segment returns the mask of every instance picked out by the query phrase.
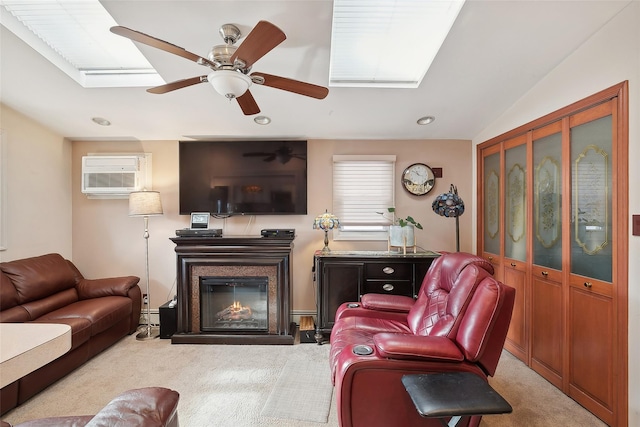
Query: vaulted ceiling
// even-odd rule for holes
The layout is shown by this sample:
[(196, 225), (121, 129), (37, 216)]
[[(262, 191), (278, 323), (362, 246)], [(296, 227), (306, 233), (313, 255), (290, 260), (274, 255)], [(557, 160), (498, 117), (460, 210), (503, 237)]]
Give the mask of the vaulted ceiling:
[[(418, 89), (394, 89), (329, 87), (329, 95), (322, 101), (266, 87), (252, 86), (251, 91), (264, 114), (272, 119), (271, 124), (264, 126), (255, 123), (252, 116), (243, 115), (238, 105), (223, 98), (209, 85), (198, 85), (160, 95), (148, 94), (143, 87), (84, 89), (3, 26), (0, 41), (0, 98), (3, 103), (70, 139), (97, 140), (177, 140), (207, 138), (438, 139), (471, 139), (485, 128), (617, 13), (623, 13), (630, 0), (571, 1), (467, 0), (435, 60)], [(234, 23), (246, 36), (260, 19), (272, 22), (285, 32), (288, 39), (255, 63), (252, 70), (328, 86), (333, 1), (326, 0), (236, 1), (139, 1), (113, 0), (102, 2), (119, 24), (165, 40), (203, 56), (215, 45), (222, 42), (217, 30), (224, 23)], [(140, 50), (167, 82), (207, 74), (202, 66), (157, 49), (141, 45)], [(420, 40), (409, 40), (397, 33), (397, 44), (415, 44), (415, 52), (420, 53)], [(415, 120), (428, 114), (437, 118), (428, 126), (418, 126)], [(95, 125), (91, 117), (104, 117), (113, 124), (107, 127)], [(404, 59), (389, 52), (387, 59), (402, 68)]]

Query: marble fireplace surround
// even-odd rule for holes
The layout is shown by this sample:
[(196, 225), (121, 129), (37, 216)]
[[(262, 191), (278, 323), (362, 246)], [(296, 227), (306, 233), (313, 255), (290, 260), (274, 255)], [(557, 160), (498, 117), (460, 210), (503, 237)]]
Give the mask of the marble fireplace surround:
[(196, 265), (191, 267), (191, 305), (190, 309), (191, 313), (191, 320), (190, 331), (193, 333), (200, 333), (201, 324), (200, 313), (200, 277), (268, 277), (268, 282), (267, 296), (268, 300), (268, 333), (273, 334), (277, 333), (278, 305), (278, 291), (277, 270), (275, 266), (232, 266), (222, 265), (218, 266), (204, 265)]
[[(176, 244), (177, 266), (177, 331), (171, 338), (173, 344), (294, 344), (295, 325), (291, 323), (291, 256), (293, 245), (293, 239), (254, 237), (178, 237), (170, 239)], [(231, 277), (251, 277), (260, 276), (268, 278), (268, 331), (201, 331), (200, 314), (200, 277)]]

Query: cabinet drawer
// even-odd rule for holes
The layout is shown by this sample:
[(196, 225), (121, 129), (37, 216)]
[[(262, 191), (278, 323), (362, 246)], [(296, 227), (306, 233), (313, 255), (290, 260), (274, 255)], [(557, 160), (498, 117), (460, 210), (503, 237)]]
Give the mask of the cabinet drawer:
[(412, 282), (408, 280), (365, 280), (363, 286), (362, 293), (364, 294), (368, 293), (391, 294), (398, 295), (413, 296), (413, 289)]
[(412, 264), (406, 263), (395, 263), (392, 262), (388, 263), (369, 263), (365, 264), (365, 279), (389, 279), (412, 280)]

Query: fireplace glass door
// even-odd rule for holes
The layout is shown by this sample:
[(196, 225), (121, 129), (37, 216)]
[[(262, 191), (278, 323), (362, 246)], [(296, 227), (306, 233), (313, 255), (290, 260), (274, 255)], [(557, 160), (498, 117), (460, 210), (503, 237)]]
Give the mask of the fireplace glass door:
[(200, 277), (200, 297), (201, 331), (206, 332), (219, 332), (236, 333), (249, 332), (253, 333), (260, 332), (268, 333), (268, 277), (223, 277)]

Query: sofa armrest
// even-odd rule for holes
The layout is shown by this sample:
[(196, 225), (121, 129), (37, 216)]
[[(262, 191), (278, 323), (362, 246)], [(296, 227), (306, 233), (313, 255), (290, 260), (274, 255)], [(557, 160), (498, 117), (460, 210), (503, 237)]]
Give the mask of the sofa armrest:
[(401, 295), (389, 295), (383, 294), (369, 293), (363, 295), (361, 298), (362, 307), (370, 310), (387, 311), (408, 313), (415, 302), (413, 298)]
[(125, 276), (121, 277), (96, 279), (80, 279), (76, 287), (78, 292), (78, 295), (81, 300), (109, 296), (120, 296), (129, 297), (129, 290), (137, 286), (140, 279), (135, 276)]
[(420, 336), (404, 334), (390, 333), (379, 333), (374, 335), (373, 340), (381, 357), (396, 359), (427, 360), (432, 361), (455, 362), (462, 362), (464, 359), (464, 355), (454, 342), (448, 338), (437, 336)]
[(144, 388), (129, 390), (116, 397), (87, 423), (87, 427), (110, 427), (115, 425), (145, 427), (178, 427), (177, 407), (179, 398), (179, 392), (161, 387), (149, 387)]

